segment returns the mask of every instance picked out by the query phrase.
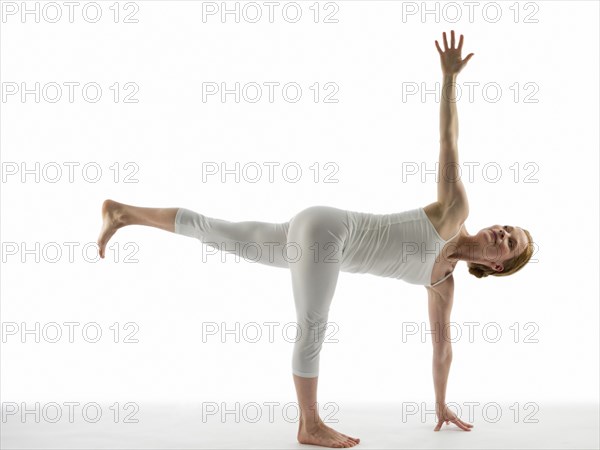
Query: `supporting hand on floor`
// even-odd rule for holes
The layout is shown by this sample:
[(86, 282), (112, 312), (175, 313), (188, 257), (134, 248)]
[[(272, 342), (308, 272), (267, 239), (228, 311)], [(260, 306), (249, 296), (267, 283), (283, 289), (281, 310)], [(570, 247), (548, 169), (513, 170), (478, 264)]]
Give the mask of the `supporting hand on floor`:
[(434, 431), (440, 431), (441, 427), (445, 421), (447, 425), (451, 422), (460, 428), (465, 431), (471, 431), (473, 425), (465, 422), (458, 418), (455, 413), (451, 411), (445, 403), (442, 405), (438, 403), (436, 406), (436, 415), (438, 419), (438, 423), (434, 429)]

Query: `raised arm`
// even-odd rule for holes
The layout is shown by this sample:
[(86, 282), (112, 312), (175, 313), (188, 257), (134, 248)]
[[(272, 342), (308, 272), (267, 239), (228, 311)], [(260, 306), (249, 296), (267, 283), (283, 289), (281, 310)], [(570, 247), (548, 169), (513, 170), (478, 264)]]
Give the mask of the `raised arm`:
[(446, 282), (439, 288), (427, 288), (430, 325), (432, 331), (433, 359), (432, 368), (436, 402), (436, 413), (438, 421), (433, 431), (439, 431), (444, 421), (453, 423), (465, 431), (470, 431), (472, 425), (465, 422), (458, 418), (453, 411), (446, 407), (446, 389), (452, 358), (452, 346), (450, 340), (450, 316), (453, 303), (454, 283), (453, 276), (450, 276)]
[(464, 38), (462, 34), (457, 47), (455, 47), (455, 35), (452, 29), (450, 48), (447, 41), (446, 32), (443, 33), (444, 50), (442, 51), (437, 40), (434, 42), (440, 55), (443, 77), (440, 105), (440, 144), (438, 190), (438, 202), (445, 207), (458, 206), (468, 212), (468, 203), (465, 189), (460, 177), (460, 172), (458, 166), (458, 119), (456, 103), (456, 82), (458, 74), (472, 57), (473, 53), (469, 54), (463, 61), (461, 55)]

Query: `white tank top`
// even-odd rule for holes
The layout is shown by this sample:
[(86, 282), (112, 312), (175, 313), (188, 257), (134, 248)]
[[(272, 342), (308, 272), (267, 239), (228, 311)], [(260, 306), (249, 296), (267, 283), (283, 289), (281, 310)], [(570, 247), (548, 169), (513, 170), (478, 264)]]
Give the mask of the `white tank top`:
[(449, 240), (442, 240), (422, 207), (398, 213), (390, 214), (374, 214), (348, 211), (349, 235), (343, 253), (341, 271), (355, 273), (367, 273), (379, 276), (401, 279), (409, 283), (431, 287), (440, 283), (449, 277), (451, 273), (430, 285), (433, 267), (444, 245), (458, 235), (459, 231)]

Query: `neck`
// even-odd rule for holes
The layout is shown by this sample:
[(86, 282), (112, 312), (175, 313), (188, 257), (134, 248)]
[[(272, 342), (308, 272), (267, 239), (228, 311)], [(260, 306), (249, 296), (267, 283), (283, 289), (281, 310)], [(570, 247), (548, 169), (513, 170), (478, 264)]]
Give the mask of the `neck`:
[(453, 262), (456, 261), (462, 261), (474, 263), (485, 264), (488, 262), (483, 259), (482, 253), (482, 249), (479, 243), (474, 236), (468, 234), (459, 236), (457, 241), (449, 245), (444, 255), (446, 259)]

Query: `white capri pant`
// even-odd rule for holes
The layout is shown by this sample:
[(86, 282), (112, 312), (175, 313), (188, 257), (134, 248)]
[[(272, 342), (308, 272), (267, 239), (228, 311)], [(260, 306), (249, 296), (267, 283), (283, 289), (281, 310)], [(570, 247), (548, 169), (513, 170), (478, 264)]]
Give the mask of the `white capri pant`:
[(179, 208), (175, 220), (175, 233), (198, 239), (204, 244), (269, 266), (290, 269), (299, 335), (294, 345), (292, 361), (292, 373), (302, 377), (317, 377), (319, 372), (319, 356), (325, 335), (329, 311), (342, 263), (343, 252), (349, 236), (349, 227), (347, 211), (327, 206), (311, 206), (299, 212), (290, 221), (282, 223), (270, 223), (255, 221), (232, 222), (206, 216), (185, 208)]

